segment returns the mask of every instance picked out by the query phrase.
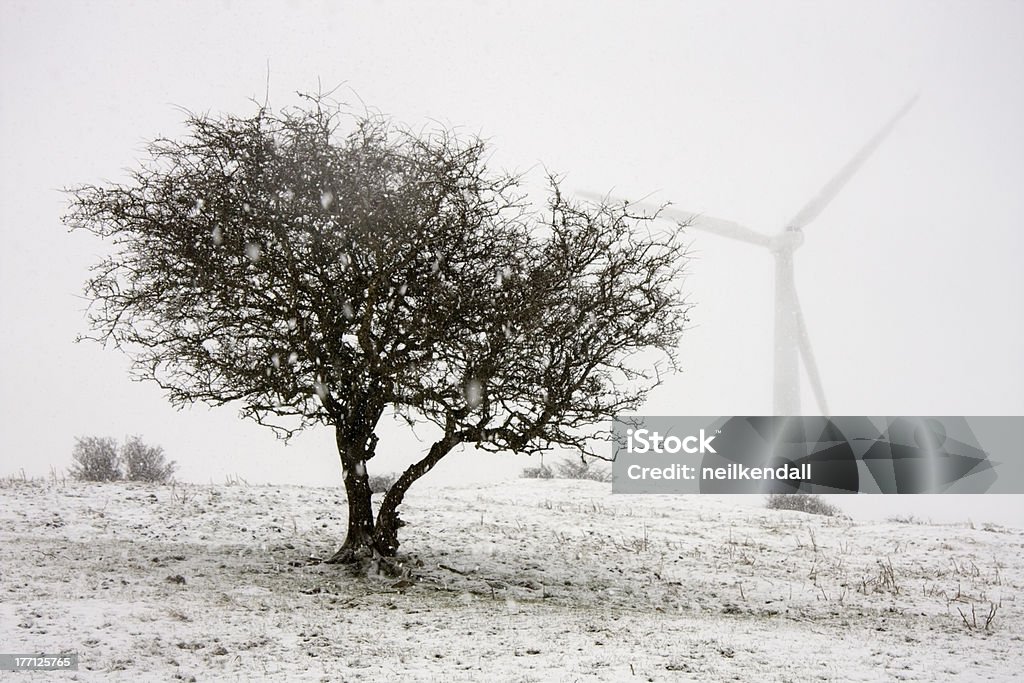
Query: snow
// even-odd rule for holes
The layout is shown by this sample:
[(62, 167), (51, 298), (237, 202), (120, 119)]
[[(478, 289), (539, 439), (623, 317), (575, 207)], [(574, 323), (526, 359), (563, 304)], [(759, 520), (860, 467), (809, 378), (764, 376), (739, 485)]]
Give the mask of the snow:
[(513, 274), (511, 267), (505, 266), (498, 270), (496, 274), (495, 284), (499, 287), (503, 286), (504, 283), (512, 278)]
[[(1024, 667), (1022, 601), (1024, 531), (1007, 527), (856, 521), (741, 506), (727, 499), (703, 496), (612, 496), (606, 483), (530, 479), (483, 487), (412, 489), (404, 506), (401, 557), (411, 576), (352, 575), (345, 568), (307, 562), (331, 555), (345, 532), (346, 512), (341, 489), (280, 486), (163, 486), (5, 481), (0, 486), (1, 575), (0, 638), (6, 652), (79, 652), (78, 680), (209, 679), (478, 681), (619, 680), (1009, 680)], [(984, 631), (984, 617), (993, 603), (999, 606), (991, 630)], [(971, 620), (974, 606), (980, 628), (965, 627), (960, 610)]]
[(250, 242), (245, 245), (245, 252), (248, 259), (254, 263), (258, 262), (262, 254), (262, 248), (258, 243)]
[(481, 381), (474, 379), (467, 381), (463, 389), (464, 397), (468, 406), (472, 409), (479, 407), (483, 399), (483, 387)]

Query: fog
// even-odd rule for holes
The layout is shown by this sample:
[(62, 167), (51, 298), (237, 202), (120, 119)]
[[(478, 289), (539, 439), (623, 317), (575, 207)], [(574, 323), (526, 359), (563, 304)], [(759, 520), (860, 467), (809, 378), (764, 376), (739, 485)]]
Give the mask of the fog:
[[(182, 134), (183, 110), (247, 113), (266, 98), (274, 108), (296, 104), (295, 90), (331, 89), (359, 110), (366, 104), (415, 127), (438, 121), (490, 139), (495, 168), (520, 169), (539, 192), (544, 169), (564, 174), (566, 187), (669, 202), (768, 232), (777, 232), (910, 96), (921, 93), (916, 105), (828, 208), (805, 230), (806, 242), (796, 253), (796, 284), (833, 415), (1019, 415), (1024, 413), (1024, 272), (1019, 265), (1024, 211), (1024, 5), (1018, 2), (648, 3), (181, 3), (163, 4), (8, 2), (0, 10), (2, 177), (0, 276), (1, 474), (44, 475), (67, 468), (75, 435), (139, 435), (164, 447), (185, 481), (222, 483), (229, 475), (256, 482), (339, 485), (340, 469), (329, 430), (311, 430), (286, 445), (230, 408), (173, 410), (155, 385), (129, 381), (127, 359), (114, 350), (72, 340), (86, 331), (82, 287), (89, 268), (110, 246), (61, 225), (66, 185), (124, 179), (124, 170), (143, 158), (146, 139)], [(762, 250), (694, 231), (688, 289), (696, 308), (679, 350), (685, 369), (657, 390), (644, 410), (647, 414), (760, 415), (772, 409), (772, 259)], [(875, 497), (840, 503), (855, 515), (916, 514), (922, 518), (1010, 522), (1024, 526), (1024, 497)], [(513, 478), (529, 458), (469, 452), (451, 457), (423, 482), (434, 485)], [(371, 471), (397, 470), (424, 446), (397, 424), (387, 428)], [(805, 381), (803, 408), (815, 405)]]

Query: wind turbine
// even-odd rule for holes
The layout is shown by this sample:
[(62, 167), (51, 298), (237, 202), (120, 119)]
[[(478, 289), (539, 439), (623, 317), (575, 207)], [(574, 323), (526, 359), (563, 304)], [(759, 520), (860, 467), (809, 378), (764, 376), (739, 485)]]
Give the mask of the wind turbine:
[[(632, 206), (660, 212), (658, 217), (672, 219), (696, 229), (766, 248), (775, 259), (774, 292), (775, 303), (774, 326), (774, 376), (773, 407), (775, 416), (792, 416), (801, 414), (798, 366), (801, 357), (822, 415), (829, 416), (826, 398), (796, 290), (794, 275), (794, 253), (804, 242), (803, 228), (813, 221), (828, 205), (919, 99), (916, 95), (903, 105), (838, 173), (777, 233), (770, 235), (758, 232), (734, 222), (668, 207), (664, 208), (645, 202), (624, 202)], [(587, 192), (578, 192), (580, 196), (602, 202), (608, 201), (610, 196)]]

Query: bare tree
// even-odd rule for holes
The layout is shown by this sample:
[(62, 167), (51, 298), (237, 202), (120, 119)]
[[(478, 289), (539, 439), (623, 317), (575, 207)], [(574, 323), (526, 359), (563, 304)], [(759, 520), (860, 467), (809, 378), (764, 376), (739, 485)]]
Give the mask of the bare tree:
[[(562, 445), (590, 452), (596, 426), (618, 411), (635, 408), (659, 378), (656, 355), (671, 363), (688, 307), (678, 288), (684, 250), (678, 231), (654, 236), (646, 219), (609, 206), (579, 207), (562, 196), (554, 178), (548, 209), (533, 212), (519, 191), (518, 178), (488, 171), (484, 142), (442, 130), (414, 134), (373, 115), (356, 118), (350, 134), (340, 136), (343, 111), (315, 97), (281, 114), (262, 107), (252, 116), (189, 116), (187, 138), (155, 140), (149, 157), (125, 183), (75, 187), (66, 223), (112, 241), (116, 250), (95, 266), (86, 287), (94, 338), (128, 353), (137, 378), (158, 382), (174, 404), (239, 404), (243, 415), (285, 436), (319, 423), (334, 428), (348, 501), (348, 532), (335, 561), (348, 561), (369, 550), (392, 556), (398, 547), (399, 507), (410, 485), (460, 444), (526, 453)], [(388, 412), (439, 426), (441, 436), (389, 489), (375, 520), (366, 464), (375, 455), (380, 420)]]

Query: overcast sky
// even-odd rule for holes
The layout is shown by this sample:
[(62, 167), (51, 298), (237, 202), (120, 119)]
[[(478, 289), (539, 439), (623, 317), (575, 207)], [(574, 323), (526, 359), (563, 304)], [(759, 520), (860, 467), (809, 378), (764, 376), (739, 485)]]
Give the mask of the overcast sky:
[[(919, 91), (921, 100), (836, 200), (806, 230), (806, 245), (796, 253), (796, 281), (833, 414), (902, 415), (1024, 415), (1024, 269), (1020, 267), (1024, 236), (1024, 2), (751, 2), (215, 3), (4, 2), (0, 3), (1, 230), (0, 325), (0, 475), (66, 468), (75, 435), (142, 435), (178, 460), (183, 480), (222, 482), (229, 473), (257, 482), (338, 484), (341, 472), (328, 430), (302, 435), (285, 448), (269, 431), (239, 420), (235, 408), (172, 410), (155, 386), (129, 382), (125, 357), (96, 345), (71, 343), (85, 328), (82, 282), (107, 246), (87, 234), (68, 234), (59, 219), (67, 203), (59, 188), (78, 183), (121, 180), (153, 136), (182, 133), (182, 110), (246, 113), (267, 95), (275, 108), (297, 103), (293, 92), (345, 84), (339, 98), (372, 106), (409, 125), (440, 121), (490, 138), (499, 168), (565, 173), (567, 187), (653, 197), (770, 232), (778, 230), (907, 99)], [(765, 252), (695, 232), (689, 287), (696, 325), (681, 342), (685, 371), (664, 384), (645, 409), (648, 414), (755, 415), (771, 412), (772, 262)], [(473, 453), (432, 472), (433, 483), (513, 476), (525, 459)], [(421, 446), (394, 428), (387, 433), (376, 470), (397, 470)], [(1003, 509), (1024, 517), (1021, 497), (957, 502), (956, 514)], [(804, 407), (814, 405), (805, 386)]]

